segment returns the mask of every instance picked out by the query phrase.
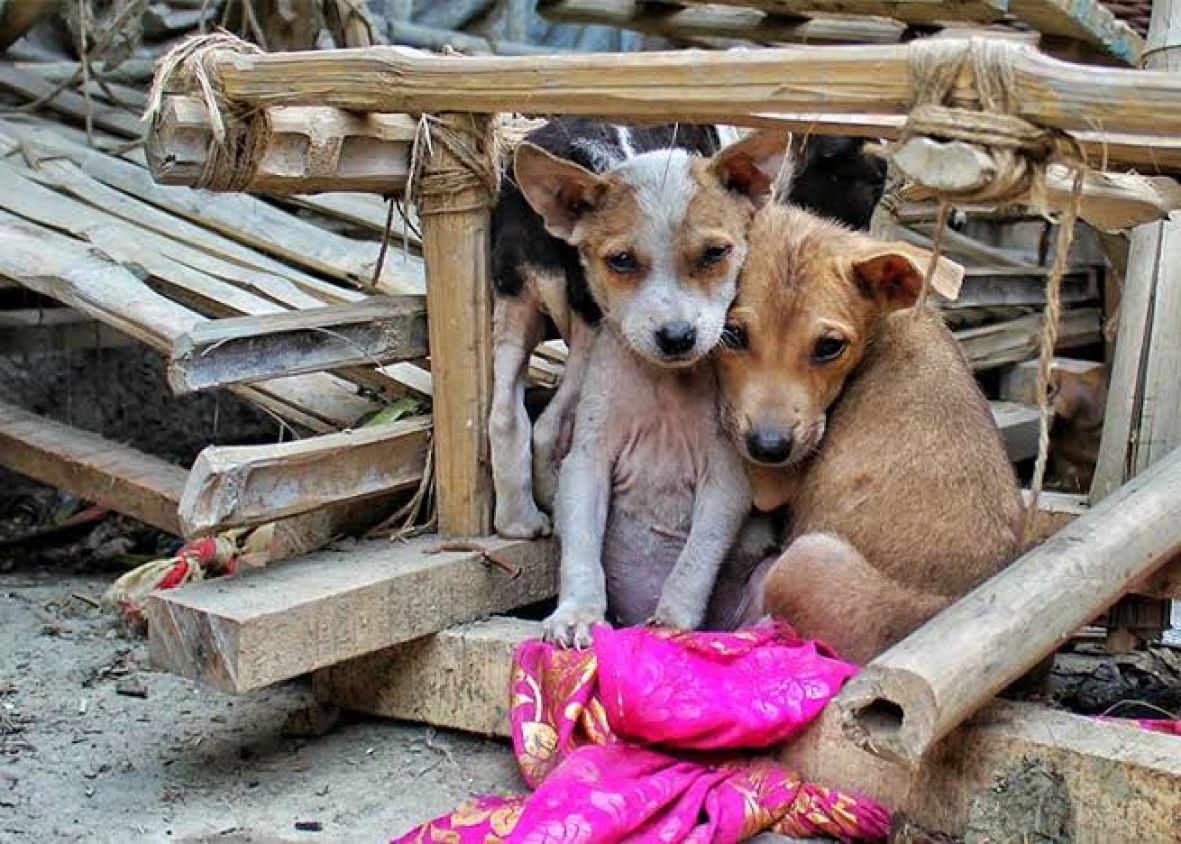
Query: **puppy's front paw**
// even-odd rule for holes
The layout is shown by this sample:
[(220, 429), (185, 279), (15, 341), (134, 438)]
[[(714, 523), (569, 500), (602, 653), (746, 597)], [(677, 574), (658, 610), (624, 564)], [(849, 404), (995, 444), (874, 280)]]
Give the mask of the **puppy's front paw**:
[(494, 519), (494, 526), (497, 534), (504, 538), (526, 540), (549, 536), (552, 531), (551, 521), (548, 516), (541, 512), (534, 504), (533, 506), (506, 513), (497, 512)]
[(591, 626), (604, 622), (605, 611), (602, 607), (578, 601), (563, 601), (543, 624), (543, 636), (545, 640), (564, 648), (573, 647), (580, 650), (592, 646)]
[(671, 628), (679, 630), (694, 630), (699, 628), (704, 620), (704, 609), (695, 607), (687, 606), (683, 603), (663, 595), (652, 617), (648, 623), (651, 625)]

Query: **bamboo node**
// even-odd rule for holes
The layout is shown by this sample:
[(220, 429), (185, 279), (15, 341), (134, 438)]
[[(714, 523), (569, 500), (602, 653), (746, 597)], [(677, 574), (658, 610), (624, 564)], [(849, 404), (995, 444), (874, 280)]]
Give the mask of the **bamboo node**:
[(224, 31), (213, 34), (194, 36), (180, 43), (162, 58), (157, 67), (143, 119), (154, 123), (160, 116), (165, 94), (177, 92), (191, 93), (198, 88), (212, 129), (204, 168), (192, 187), (236, 193), (245, 190), (256, 173), (271, 135), (271, 126), (265, 110), (244, 108), (221, 95), (214, 58), (224, 53), (255, 55), (264, 52), (258, 47)]

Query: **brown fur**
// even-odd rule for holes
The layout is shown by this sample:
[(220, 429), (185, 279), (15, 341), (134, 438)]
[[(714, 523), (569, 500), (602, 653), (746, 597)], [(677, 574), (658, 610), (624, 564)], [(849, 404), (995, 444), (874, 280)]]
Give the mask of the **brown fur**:
[[(926, 266), (908, 250), (884, 245), (796, 210), (770, 205), (758, 213), (750, 235), (750, 251), (732, 316), (750, 340), (747, 350), (725, 349), (718, 358), (726, 427), (745, 456), (745, 436), (754, 426), (778, 426), (805, 443), (782, 468), (749, 464), (756, 505), (765, 510), (786, 503), (791, 507), (791, 541), (762, 584), (764, 611), (786, 618), (806, 636), (825, 640), (846, 658), (866, 662), (1013, 560), (1020, 551), (1021, 502), (1018, 487), (988, 407), (952, 335), (934, 313), (896, 310), (914, 302)], [(818, 337), (839, 335), (849, 342), (844, 354), (834, 362), (819, 365), (811, 355)]]

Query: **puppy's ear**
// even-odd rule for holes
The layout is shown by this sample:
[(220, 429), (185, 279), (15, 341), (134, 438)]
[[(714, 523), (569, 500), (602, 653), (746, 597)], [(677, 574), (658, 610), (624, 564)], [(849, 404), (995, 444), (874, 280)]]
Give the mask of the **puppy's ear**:
[(780, 172), (788, 158), (788, 147), (791, 141), (791, 133), (785, 130), (775, 129), (756, 132), (724, 148), (711, 159), (710, 166), (724, 187), (747, 196), (757, 206), (764, 204), (772, 196), (772, 189)]
[(559, 158), (531, 143), (521, 143), (516, 150), (514, 158), (514, 177), (529, 205), (543, 218), (546, 229), (556, 237), (569, 241), (579, 220), (594, 207), (601, 197), (605, 184), (603, 179), (573, 162)]
[[(855, 264), (855, 271), (862, 282), (882, 300), (890, 310), (912, 306), (918, 299), (931, 257), (931, 252), (903, 242), (872, 246)], [(936, 266), (931, 285), (932, 290), (953, 301), (958, 296), (964, 273), (962, 266), (941, 256)]]

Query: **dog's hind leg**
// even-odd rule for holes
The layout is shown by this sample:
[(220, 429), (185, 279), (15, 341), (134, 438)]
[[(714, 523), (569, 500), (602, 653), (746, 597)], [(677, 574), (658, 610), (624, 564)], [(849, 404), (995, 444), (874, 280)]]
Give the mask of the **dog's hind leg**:
[(567, 336), (568, 354), (560, 384), (545, 410), (533, 425), (533, 482), (536, 501), (545, 509), (551, 509), (556, 491), (560, 462), (569, 449), (576, 406), (582, 387), (596, 330), (574, 315), (569, 321)]
[(861, 665), (897, 642), (952, 602), (952, 598), (917, 591), (886, 577), (869, 563), (856, 548), (842, 538), (824, 533), (808, 533), (796, 538), (773, 564), (753, 577), (749, 588), (755, 591), (747, 619), (770, 614), (791, 624), (802, 637), (821, 640), (843, 658)]
[(527, 287), (516, 296), (496, 296), (494, 308), (493, 347), (493, 386), (489, 422), (490, 452), (495, 493), (494, 527), (498, 534), (508, 538), (529, 539), (550, 534), (551, 529), (549, 518), (539, 510), (533, 496), (531, 435), (530, 423), (524, 401), (525, 380), (530, 355), (544, 335), (544, 317), (535, 292)]

